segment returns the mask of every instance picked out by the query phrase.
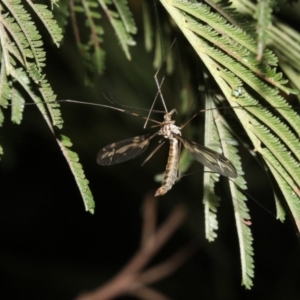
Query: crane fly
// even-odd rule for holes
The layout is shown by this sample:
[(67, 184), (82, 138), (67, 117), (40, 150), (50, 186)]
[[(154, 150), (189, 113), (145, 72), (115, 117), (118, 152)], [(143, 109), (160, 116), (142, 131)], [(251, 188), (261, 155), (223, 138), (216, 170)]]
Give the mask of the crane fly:
[(157, 136), (162, 136), (164, 140), (158, 146), (145, 160), (143, 164), (148, 161), (157, 150), (168, 140), (170, 145), (167, 164), (162, 184), (160, 188), (156, 191), (155, 196), (161, 196), (167, 193), (172, 187), (177, 179), (180, 151), (180, 145), (182, 144), (195, 160), (199, 162), (209, 169), (226, 177), (233, 178), (237, 178), (237, 172), (234, 166), (226, 157), (219, 153), (195, 142), (186, 140), (182, 136), (181, 131), (184, 126), (199, 113), (195, 114), (190, 120), (180, 127), (175, 124), (175, 120), (172, 120), (172, 116), (176, 111), (175, 109), (168, 111), (160, 89), (163, 81), (159, 85), (157, 78), (157, 72), (154, 77), (158, 90), (157, 94), (151, 108), (150, 113), (159, 94), (165, 109), (164, 119), (162, 123), (151, 119), (143, 117), (146, 121), (144, 128), (148, 120), (158, 123), (161, 129), (154, 133), (137, 136), (107, 145), (98, 152), (97, 157), (97, 163), (104, 166), (112, 165), (130, 160), (142, 154), (148, 147), (152, 139)]

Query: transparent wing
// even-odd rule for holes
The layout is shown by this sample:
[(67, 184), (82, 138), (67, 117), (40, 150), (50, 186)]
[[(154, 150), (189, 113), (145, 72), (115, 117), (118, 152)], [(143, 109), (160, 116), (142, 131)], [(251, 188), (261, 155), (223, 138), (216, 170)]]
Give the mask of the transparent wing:
[(158, 134), (156, 133), (152, 134), (149, 134), (138, 136), (117, 142), (108, 145), (99, 151), (97, 155), (97, 163), (101, 165), (111, 165), (124, 162), (134, 158), (139, 155), (143, 153), (147, 148), (152, 138)]
[(191, 154), (195, 160), (196, 160), (213, 171), (222, 175), (226, 177), (233, 178), (237, 178), (237, 172), (234, 166), (225, 156), (202, 145), (183, 139), (179, 136), (176, 137), (181, 141), (184, 146)]

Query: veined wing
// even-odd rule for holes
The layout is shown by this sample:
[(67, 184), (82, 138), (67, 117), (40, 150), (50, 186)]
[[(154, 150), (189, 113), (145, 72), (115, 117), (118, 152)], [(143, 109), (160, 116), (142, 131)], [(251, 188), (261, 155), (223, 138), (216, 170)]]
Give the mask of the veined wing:
[(117, 142), (108, 145), (99, 151), (97, 155), (97, 163), (101, 165), (111, 165), (124, 162), (134, 158), (139, 155), (143, 153), (147, 148), (152, 138), (158, 134), (156, 133), (152, 134), (148, 134), (134, 137)]
[(202, 145), (200, 145), (194, 142), (188, 141), (184, 139), (179, 136), (175, 136), (180, 140), (184, 146), (191, 154), (195, 160), (196, 160), (213, 171), (222, 175), (226, 177), (233, 178), (237, 178), (237, 172), (234, 166), (225, 156)]

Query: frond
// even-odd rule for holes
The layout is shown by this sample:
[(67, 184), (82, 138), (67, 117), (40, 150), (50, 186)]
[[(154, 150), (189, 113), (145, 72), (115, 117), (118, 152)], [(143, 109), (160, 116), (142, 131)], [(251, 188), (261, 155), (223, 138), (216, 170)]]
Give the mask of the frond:
[[(298, 78), (300, 70), (300, 53), (299, 49), (300, 37), (299, 33), (290, 27), (285, 24), (281, 22), (276, 18), (272, 16), (272, 24), (269, 25), (268, 32), (268, 46), (272, 47), (276, 53), (278, 60), (279, 65), (295, 88), (300, 89), (300, 86)], [(234, 1), (235, 6), (242, 14), (253, 15), (256, 9), (256, 6), (247, 0), (243, 0), (239, 1)], [(299, 93), (298, 96), (299, 99)]]
[(227, 158), (233, 162), (239, 174), (238, 178), (229, 182), (233, 205), (238, 237), (240, 252), (240, 256), (242, 271), (242, 283), (247, 289), (251, 289), (253, 283), (252, 279), (254, 276), (254, 259), (253, 261), (254, 252), (252, 244), (253, 238), (249, 225), (251, 219), (248, 208), (246, 204), (247, 199), (240, 189), (246, 189), (246, 182), (243, 176), (241, 161), (236, 148), (227, 141), (233, 139), (231, 132), (227, 127), (228, 126), (222, 118), (218, 117), (216, 120), (216, 126), (221, 137), (221, 141), (224, 154)]
[[(127, 33), (135, 34), (137, 33), (137, 29), (135, 25), (134, 20), (130, 11), (126, 0), (113, 0), (114, 5), (115, 5), (119, 15), (120, 19), (121, 19)], [(130, 41), (129, 44), (133, 42), (131, 41)]]
[[(172, 74), (176, 66), (176, 59), (174, 53), (171, 49), (172, 49), (172, 44), (174, 41), (174, 37), (170, 36), (170, 32), (172, 31), (172, 26), (167, 15), (163, 15), (157, 23), (158, 14), (155, 0), (153, 3), (149, 3), (146, 1), (142, 1), (142, 5), (144, 37), (145, 48), (147, 52), (154, 51), (153, 63), (153, 67), (156, 71), (163, 66), (161, 65), (165, 65), (165, 71), (167, 75)], [(155, 9), (155, 12), (152, 10)]]
[[(43, 44), (39, 33), (35, 24), (32, 20), (32, 16), (27, 11), (20, 1), (17, 0), (13, 1), (2, 1), (6, 9), (6, 13), (0, 16), (0, 26), (2, 55), (1, 62), (1, 84), (2, 88), (1, 105), (6, 107), (8, 103), (5, 106), (4, 97), (9, 101), (10, 95), (16, 95), (16, 90), (12, 93), (9, 89), (16, 89), (13, 82), (17, 82), (28, 95), (33, 99), (42, 98), (44, 102), (49, 100), (48, 94), (43, 92), (45, 86), (42, 82), (43, 80), (42, 69), (45, 64), (45, 53), (42, 47)], [(29, 3), (47, 27), (47, 28), (57, 45), (62, 37), (60, 31), (52, 17), (52, 13), (44, 6), (35, 5), (30, 2)], [(16, 116), (14, 108), (12, 110), (12, 118), (15, 122), (20, 123), (22, 118), (22, 110), (20, 109)], [(48, 125), (53, 124), (60, 127), (61, 121), (53, 119), (49, 115)], [(37, 87), (42, 93), (39, 95), (34, 91)], [(53, 93), (52, 102), (56, 96)]]
[(152, 22), (150, 17), (151, 13), (150, 11), (149, 4), (147, 1), (142, 1), (142, 6), (143, 20), (144, 38), (144, 42), (146, 51), (150, 52), (153, 48), (153, 36), (154, 30)]
[(12, 15), (11, 22), (16, 25), (17, 30), (15, 30), (16, 36), (18, 35), (19, 27), (20, 27), (22, 32), (22, 36), (21, 43), (25, 39), (28, 44), (28, 48), (30, 49), (31, 53), (28, 52), (27, 56), (31, 55), (38, 69), (41, 70), (45, 65), (45, 53), (42, 47), (41, 35), (39, 33), (35, 24), (32, 20), (31, 15), (27, 12), (25, 8), (21, 3), (22, 2), (17, 0), (13, 1), (8, 1), (4, 0), (3, 2), (10, 14)]
[(9, 85), (7, 76), (5, 70), (5, 69), (3, 66), (4, 61), (4, 57), (2, 56), (1, 66), (2, 66), (0, 70), (0, 110), (1, 108), (1, 107), (6, 108), (7, 108), (9, 100), (11, 97), (11, 93)]
[[(93, 0), (89, 1), (81, 0), (83, 1), (77, 1), (74, 7), (70, 1), (70, 7), (72, 23), (74, 34), (76, 40), (77, 46), (81, 54), (85, 69), (86, 73), (85, 78), (87, 84), (89, 81), (89, 77), (94, 73), (98, 74), (102, 74), (104, 70), (104, 61), (105, 53), (102, 46), (103, 38), (102, 38), (104, 31), (102, 27), (99, 23), (101, 16), (98, 2)], [(90, 35), (85, 35), (84, 39), (79, 29), (79, 25), (77, 22), (77, 14), (84, 14), (86, 19), (85, 26), (89, 29)]]
[[(220, 197), (214, 194), (215, 185), (220, 180), (220, 175), (212, 172), (208, 168), (204, 168), (204, 180), (203, 178), (204, 191), (203, 199), (205, 219), (205, 234), (208, 241), (214, 241), (217, 237), (218, 224), (217, 215), (217, 210), (220, 204)], [(209, 93), (207, 91), (207, 96), (205, 100), (205, 106), (206, 110), (205, 119), (205, 130), (204, 145), (209, 148), (216, 151), (216, 152), (220, 152), (222, 147), (221, 146), (220, 138), (214, 118), (212, 109), (216, 107), (215, 106)]]
[(272, 5), (274, 5), (275, 4), (273, 0), (268, 0), (264, 1), (260, 1), (257, 3), (256, 10), (254, 17), (257, 21), (257, 56), (259, 61), (262, 58), (264, 49), (267, 41), (268, 35), (268, 29), (272, 22)]
[[(51, 11), (45, 5), (33, 4), (30, 0), (23, 4), (20, 0), (16, 0), (8, 1), (4, 0), (1, 5), (0, 26), (0, 46), (1, 62), (0, 85), (0, 126), (3, 122), (3, 114), (1, 109), (11, 107), (11, 121), (17, 124), (21, 123), (25, 104), (24, 95), (30, 98), (36, 104), (52, 133), (56, 135), (54, 127), (61, 128), (63, 123), (60, 110), (59, 105), (56, 101), (56, 97), (43, 72), (46, 54), (43, 48), (43, 44), (42, 37), (38, 30), (32, 14), (35, 14), (45, 27), (54, 42), (58, 47), (62, 37), (61, 30), (54, 19)], [(87, 184), (83, 179), (82, 170), (75, 163), (75, 159), (71, 160), (70, 159), (71, 154), (75, 158), (75, 154), (61, 145), (59, 138), (57, 140), (67, 159), (77, 181), (89, 211), (92, 211), (92, 200), (86, 188)], [(28, 4), (32, 10), (28, 9)]]
[(48, 9), (46, 5), (38, 4), (34, 4), (30, 1), (27, 1), (44, 25), (51, 37), (56, 46), (59, 47), (59, 44), (63, 37), (61, 28), (57, 25), (56, 21), (53, 19), (53, 15), (51, 11)]
[[(78, 48), (83, 58), (86, 74), (85, 78), (86, 83), (90, 83), (90, 78), (94, 73), (101, 74), (103, 73), (105, 66), (104, 62), (105, 56), (105, 52), (103, 48), (103, 36), (104, 30), (100, 23), (101, 17), (102, 19), (101, 8), (106, 15), (115, 32), (127, 59), (131, 59), (129, 47), (135, 45), (135, 41), (133, 40), (133, 36), (137, 31), (134, 21), (126, 0), (116, 1), (111, 0), (107, 1), (103, 0), (77, 0), (74, 6), (70, 2), (70, 9), (72, 22), (74, 33)], [(77, 20), (79, 14), (83, 15), (86, 20), (85, 24), (90, 33), (88, 37), (84, 34), (84, 38), (80, 31), (80, 27)]]
[(11, 91), (11, 99), (12, 115), (11, 119), (13, 123), (20, 124), (22, 119), (22, 115), (24, 110), (25, 103), (24, 99), (17, 89), (13, 88)]
[(132, 38), (131, 34), (134, 34), (138, 31), (135, 25), (130, 11), (128, 7), (127, 1), (123, 0), (117, 1), (119, 0), (112, 0), (111, 2), (116, 6), (116, 11), (109, 8), (106, 4), (107, 1), (99, 0), (100, 4), (102, 8), (105, 12), (110, 22), (113, 27), (118, 38), (122, 48), (126, 56), (129, 61), (131, 58), (128, 46), (134, 46), (135, 42)]
[(57, 4), (53, 6), (53, 11), (55, 19), (56, 20), (58, 25), (62, 30), (63, 34), (68, 23), (70, 15), (69, 5), (69, 1), (65, 0), (59, 0)]
[(95, 205), (92, 194), (89, 187), (89, 182), (86, 178), (84, 171), (81, 164), (79, 162), (79, 158), (77, 154), (69, 149), (72, 145), (72, 144), (69, 138), (65, 136), (61, 136), (57, 141), (68, 164), (74, 176), (79, 189), (83, 199), (85, 207), (85, 210), (88, 211), (93, 214), (94, 212)]
[[(299, 193), (300, 181), (300, 154), (299, 150), (300, 116), (279, 93), (291, 94), (297, 92), (286, 85), (287, 81), (277, 69), (278, 61), (296, 87), (299, 88), (300, 59), (299, 55), (300, 51), (299, 47), (300, 35), (271, 17), (271, 1), (263, 1), (268, 5), (264, 8), (256, 6), (247, 0), (233, 1), (231, 8), (228, 1), (193, 3), (189, 1), (177, 0), (161, 1), (161, 2), (216, 81), (253, 144), (255, 151), (261, 155), (269, 169), (272, 173), (290, 208), (297, 224), (300, 224), (299, 216), (300, 197)], [(230, 183), (232, 192), (235, 212), (238, 217), (236, 221), (240, 245), (243, 273), (243, 283), (247, 288), (251, 288), (253, 275), (252, 240), (249, 228), (246, 224), (250, 218), (246, 207), (244, 196)], [(236, 167), (239, 163), (237, 159), (231, 159), (232, 154), (231, 145), (226, 151), (226, 145), (222, 143), (224, 154)], [(259, 24), (258, 40), (253, 28), (257, 26), (251, 18), (256, 10)], [(276, 203), (279, 210), (278, 215), (282, 220), (283, 214), (280, 205)], [(265, 48), (266, 41), (271, 45), (275, 52)], [(240, 19), (246, 15), (250, 17), (241, 24)]]
[[(253, 251), (252, 244), (253, 237), (250, 228), (247, 224), (251, 219), (246, 203), (247, 199), (241, 190), (247, 190), (246, 182), (243, 176), (244, 173), (242, 169), (241, 160), (237, 152), (236, 145), (238, 144), (231, 132), (228, 125), (221, 114), (218, 111), (212, 97), (208, 96), (206, 99), (206, 109), (205, 134), (205, 145), (208, 147), (218, 151), (222, 150), (224, 154), (234, 165), (237, 171), (238, 175), (236, 179), (229, 182), (234, 211), (234, 215), (236, 219), (236, 223), (241, 256), (242, 276), (242, 284), (249, 288), (253, 285), (252, 279), (254, 276)], [(213, 194), (215, 183), (220, 179), (214, 174), (205, 173), (204, 178), (204, 186), (205, 188), (204, 197), (206, 220), (206, 227), (207, 237), (210, 242), (216, 238), (217, 221), (216, 216), (217, 207), (220, 205), (219, 199)]]
[[(60, 107), (59, 103), (54, 100), (56, 100), (56, 96), (53, 91), (50, 85), (46, 79), (43, 79), (40, 84), (40, 86), (39, 90), (41, 94), (43, 99), (45, 99), (45, 104), (51, 117), (54, 126), (55, 126), (61, 129), (63, 125), (63, 121), (61, 117), (61, 114)], [(40, 103), (37, 102), (36, 103), (39, 107)]]

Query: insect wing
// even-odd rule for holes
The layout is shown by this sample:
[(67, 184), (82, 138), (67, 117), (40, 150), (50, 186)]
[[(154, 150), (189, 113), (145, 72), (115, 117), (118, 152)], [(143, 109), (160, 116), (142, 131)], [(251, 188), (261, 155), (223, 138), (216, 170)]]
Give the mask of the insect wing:
[(131, 138), (114, 143), (108, 145), (99, 151), (97, 155), (97, 163), (101, 165), (111, 165), (124, 162), (134, 158), (139, 155), (143, 153), (147, 148), (151, 140), (157, 133), (153, 134), (148, 134)]
[(193, 142), (188, 141), (177, 136), (177, 138), (181, 141), (184, 146), (191, 154), (195, 160), (196, 160), (213, 171), (222, 175), (226, 177), (233, 178), (237, 178), (237, 172), (234, 166), (226, 157), (221, 154), (206, 147)]

